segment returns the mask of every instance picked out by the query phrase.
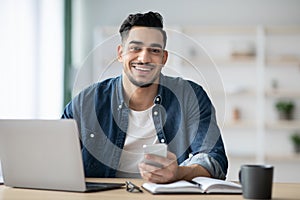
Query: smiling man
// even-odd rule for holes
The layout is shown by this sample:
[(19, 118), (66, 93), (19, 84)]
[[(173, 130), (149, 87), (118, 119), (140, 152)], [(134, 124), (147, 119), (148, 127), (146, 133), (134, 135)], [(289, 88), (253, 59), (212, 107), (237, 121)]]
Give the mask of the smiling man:
[[(225, 179), (227, 171), (228, 163), (221, 135), (216, 120), (214, 107), (202, 87), (193, 82), (178, 78), (165, 76), (161, 72), (168, 58), (166, 47), (167, 36), (163, 28), (162, 16), (158, 13), (149, 12), (143, 14), (139, 13), (129, 15), (120, 28), (122, 43), (117, 47), (118, 53), (118, 60), (123, 66), (122, 75), (95, 84), (84, 90), (78, 95), (66, 106), (62, 118), (74, 118), (77, 122), (81, 139), (85, 173), (87, 177), (141, 177), (148, 181), (159, 183), (165, 183), (183, 179), (190, 180), (197, 176), (204, 176)], [(163, 157), (142, 153), (142, 145), (155, 143), (165, 143), (168, 147), (167, 157)], [(155, 166), (143, 161), (146, 159), (160, 164), (160, 166)]]

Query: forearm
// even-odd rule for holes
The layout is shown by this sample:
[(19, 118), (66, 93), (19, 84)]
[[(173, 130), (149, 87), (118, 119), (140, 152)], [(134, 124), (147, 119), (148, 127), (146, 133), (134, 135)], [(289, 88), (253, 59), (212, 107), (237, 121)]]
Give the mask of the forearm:
[[(211, 177), (219, 179), (225, 179), (226, 177), (226, 175), (222, 169), (222, 168), (218, 161), (216, 160), (212, 157), (205, 153), (199, 153), (187, 159), (179, 165), (182, 166), (187, 166), (198, 165), (207, 170), (211, 176)], [(227, 161), (226, 156), (224, 159)]]
[(179, 166), (177, 171), (177, 175), (176, 179), (179, 180), (191, 180), (196, 177), (201, 176), (207, 177), (211, 177), (211, 175), (205, 168), (200, 165), (196, 164), (191, 164), (193, 165), (185, 166)]

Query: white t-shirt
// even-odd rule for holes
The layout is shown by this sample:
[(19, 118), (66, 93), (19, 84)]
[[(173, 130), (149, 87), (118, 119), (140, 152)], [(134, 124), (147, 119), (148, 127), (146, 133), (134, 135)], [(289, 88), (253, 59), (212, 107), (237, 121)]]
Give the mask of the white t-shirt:
[(148, 109), (144, 111), (138, 111), (130, 110), (129, 117), (129, 122), (124, 147), (122, 152), (116, 177), (140, 177), (138, 166), (138, 164), (142, 161), (144, 157), (143, 152), (143, 148), (142, 148), (144, 144), (153, 144), (158, 143), (157, 137), (153, 121), (152, 114), (152, 110), (153, 106)]

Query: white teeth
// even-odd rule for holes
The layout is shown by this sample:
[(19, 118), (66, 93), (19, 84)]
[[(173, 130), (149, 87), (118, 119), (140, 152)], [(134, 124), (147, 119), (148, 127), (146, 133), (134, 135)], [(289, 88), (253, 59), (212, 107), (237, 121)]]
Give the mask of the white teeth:
[(135, 69), (143, 71), (150, 71), (150, 69), (145, 68), (135, 67)]

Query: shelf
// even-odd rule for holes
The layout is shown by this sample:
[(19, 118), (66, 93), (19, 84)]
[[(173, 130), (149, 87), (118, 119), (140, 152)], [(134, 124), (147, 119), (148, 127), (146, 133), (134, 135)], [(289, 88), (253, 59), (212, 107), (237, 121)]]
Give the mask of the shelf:
[(291, 154), (279, 155), (266, 155), (265, 157), (266, 161), (272, 162), (273, 161), (287, 161), (285, 162), (291, 161), (295, 161), (300, 162), (300, 154), (292, 153)]
[(272, 121), (266, 122), (266, 128), (271, 129), (284, 129), (289, 130), (300, 129), (300, 120), (279, 120), (277, 121)]
[(254, 66), (256, 63), (256, 57), (254, 56), (233, 56), (229, 58), (218, 58), (214, 59), (214, 61), (217, 65), (228, 66), (244, 66), (249, 65)]
[(267, 97), (276, 98), (300, 98), (300, 91), (293, 90), (279, 89), (272, 90), (270, 89), (271, 90), (266, 90), (265, 94)]
[(284, 55), (280, 56), (274, 56), (272, 57), (270, 56), (266, 58), (266, 66), (269, 67), (291, 67), (296, 66), (296, 67), (300, 66), (300, 58), (299, 56), (291, 55)]
[[(270, 162), (275, 162), (280, 161), (278, 162), (284, 161), (288, 161), (286, 162), (293, 161), (291, 162), (297, 161), (295, 162), (300, 162), (300, 154), (292, 153), (288, 153), (290, 154), (278, 155), (265, 155), (265, 161)], [(231, 160), (239, 161), (243, 161), (246, 162), (243, 160), (251, 161), (255, 162), (255, 155), (246, 154), (228, 153), (228, 158)]]
[(298, 26), (292, 26), (286, 25), (288, 26), (270, 26), (266, 27), (266, 30), (265, 31), (267, 35), (289, 35), (300, 34), (300, 27)]
[[(189, 59), (190, 62), (194, 64), (205, 65), (211, 66), (212, 65), (216, 64), (218, 67), (223, 66), (227, 67), (230, 66), (240, 66), (238, 67), (247, 66), (253, 66), (254, 69), (255, 67), (256, 61), (256, 57), (254, 56), (240, 56), (224, 57), (220, 57), (211, 55), (209, 59), (208, 57), (204, 58), (200, 56), (192, 58)], [(186, 63), (186, 61), (182, 61), (182, 65), (190, 64), (191, 63)]]
[(208, 35), (206, 34), (213, 35), (225, 35), (232, 34), (247, 35), (251, 35), (255, 36), (256, 32), (256, 27), (254, 26), (242, 26), (244, 27), (238, 26), (229, 26), (231, 27), (225, 26), (203, 26), (199, 27), (191, 26), (186, 26), (182, 28), (182, 31), (185, 33), (195, 35)]
[(219, 98), (229, 98), (246, 97), (256, 97), (256, 91), (249, 89), (230, 88), (229, 88), (223, 88), (226, 90), (222, 91), (214, 91), (210, 93), (211, 96)]
[(225, 128), (255, 128), (256, 126), (256, 122), (251, 120), (238, 120), (236, 121), (231, 121), (225, 122), (224, 127)]
[(256, 92), (253, 90), (246, 90), (234, 91), (226, 90), (226, 97), (230, 98), (233, 97), (254, 97), (256, 96)]
[[(300, 120), (278, 120), (276, 121), (270, 121), (265, 123), (266, 128), (269, 129), (284, 129), (289, 130), (300, 129)], [(225, 121), (224, 128), (256, 128), (256, 121), (248, 120), (240, 120), (236, 121), (232, 121), (226, 122)]]

